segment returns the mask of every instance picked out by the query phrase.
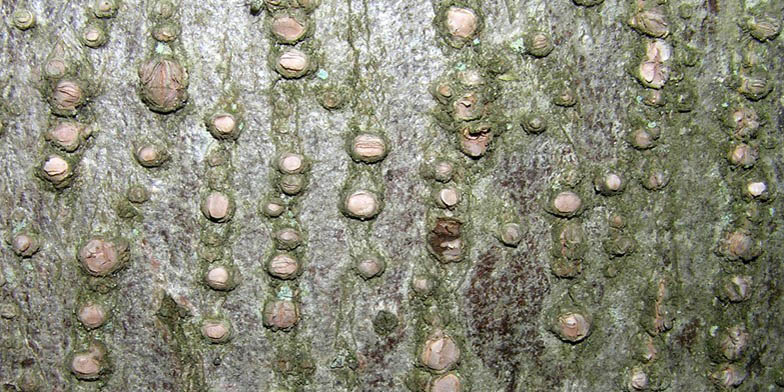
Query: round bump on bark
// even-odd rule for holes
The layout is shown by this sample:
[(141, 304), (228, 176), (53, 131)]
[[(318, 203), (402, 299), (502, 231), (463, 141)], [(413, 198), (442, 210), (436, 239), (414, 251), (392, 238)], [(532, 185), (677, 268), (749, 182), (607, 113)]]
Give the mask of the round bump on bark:
[(422, 364), (429, 369), (436, 372), (444, 372), (450, 370), (456, 365), (460, 358), (461, 351), (456, 342), (449, 336), (440, 331), (435, 331), (427, 340), (424, 344), (420, 356), (420, 360)]
[(125, 240), (121, 238), (108, 239), (103, 237), (93, 237), (84, 243), (77, 254), (79, 260), (82, 266), (87, 273), (93, 276), (106, 276), (110, 275), (123, 267), (130, 257), (129, 243)]
[(176, 11), (177, 7), (172, 1), (168, 0), (158, 0), (152, 7), (152, 14), (154, 18), (161, 19), (168, 19), (172, 17)]
[(286, 250), (293, 250), (297, 248), (302, 242), (302, 237), (299, 231), (293, 228), (288, 227), (280, 229), (274, 235), (275, 244), (277, 249)]
[(552, 37), (548, 34), (541, 31), (536, 31), (527, 35), (525, 41), (526, 52), (536, 57), (545, 57), (551, 53), (554, 48)]
[(446, 186), (435, 190), (433, 196), (435, 203), (438, 207), (446, 209), (453, 209), (457, 206), (461, 199), (460, 191), (456, 188), (452, 186)]
[(541, 115), (535, 114), (529, 114), (522, 119), (521, 123), (523, 128), (527, 133), (532, 134), (539, 134), (543, 132), (547, 129), (547, 119)]
[(590, 317), (578, 312), (566, 312), (559, 315), (556, 318), (551, 328), (560, 339), (566, 342), (573, 343), (577, 343), (582, 341), (590, 335), (592, 326)]
[(178, 25), (174, 23), (168, 22), (163, 22), (153, 27), (151, 31), (151, 35), (155, 40), (160, 42), (167, 43), (171, 42), (178, 38), (180, 33), (180, 29)]
[(299, 305), (291, 300), (285, 299), (276, 299), (265, 302), (263, 313), (263, 324), (274, 331), (286, 331), (290, 330), (298, 323), (300, 315), (299, 310)]
[(429, 392), (462, 392), (462, 383), (460, 378), (456, 374), (452, 373), (450, 373), (434, 378), (430, 386)]
[(752, 292), (752, 277), (745, 275), (732, 275), (723, 279), (720, 287), (720, 291), (719, 295), (721, 299), (734, 303), (742, 302), (751, 298)]
[(646, 150), (655, 147), (656, 141), (660, 135), (660, 131), (656, 126), (651, 128), (639, 128), (635, 129), (629, 133), (628, 141), (635, 149), (640, 150)]
[(187, 90), (189, 82), (188, 71), (176, 59), (164, 56), (156, 56), (144, 62), (139, 68), (138, 73), (140, 84), (140, 94), (143, 102), (153, 111), (164, 114), (175, 111), (183, 107), (188, 99), (188, 94)]
[(261, 212), (266, 216), (272, 218), (278, 217), (284, 213), (286, 209), (286, 204), (279, 198), (272, 197), (265, 200), (261, 202)]
[(594, 189), (599, 193), (606, 196), (612, 196), (621, 193), (624, 189), (626, 182), (621, 174), (616, 172), (607, 172), (601, 174), (594, 179)]
[(36, 23), (36, 19), (35, 15), (29, 10), (22, 8), (18, 8), (13, 12), (12, 17), (12, 22), (15, 27), (20, 30), (24, 31), (35, 27)]
[(650, 384), (648, 375), (645, 370), (639, 367), (634, 367), (630, 372), (628, 376), (627, 390), (632, 391), (640, 391), (647, 390)]
[(70, 364), (70, 370), (77, 379), (89, 381), (96, 380), (109, 371), (109, 365), (107, 361), (107, 349), (102, 343), (96, 342), (92, 342), (87, 349), (87, 350), (76, 352), (71, 356)]
[(232, 328), (230, 322), (224, 319), (207, 319), (202, 322), (201, 330), (202, 336), (211, 343), (216, 344), (220, 344), (228, 342), (232, 336)]
[(425, 297), (430, 295), (435, 289), (436, 284), (432, 277), (425, 274), (416, 274), (412, 279), (411, 283), (411, 287), (415, 294)]
[(74, 173), (72, 165), (66, 158), (59, 155), (50, 155), (45, 158), (38, 171), (39, 176), (53, 185), (55, 189), (62, 189), (70, 185), (73, 178)]
[(453, 164), (448, 161), (441, 160), (434, 163), (432, 167), (433, 178), (437, 181), (444, 183), (451, 181), (453, 177), (455, 169)]
[(749, 231), (744, 229), (737, 229), (725, 233), (719, 244), (718, 250), (720, 254), (729, 260), (733, 261), (737, 260), (747, 262), (754, 260), (763, 252), (759, 240), (754, 239)]
[(117, 0), (95, 0), (92, 10), (94, 15), (99, 18), (111, 18), (115, 16), (118, 8)]
[(446, 10), (446, 17), (445, 24), (451, 35), (461, 38), (470, 38), (476, 31), (478, 23), (478, 19), (474, 11), (468, 8), (452, 7)]
[(618, 229), (618, 230), (623, 229), (626, 225), (626, 219), (623, 215), (619, 214), (612, 214), (608, 219), (608, 224), (611, 228)]
[(782, 22), (780, 17), (778, 18), (768, 15), (761, 15), (759, 16), (753, 16), (747, 19), (746, 25), (749, 32), (753, 37), (761, 42), (764, 42), (773, 40), (780, 34), (782, 27)]
[(758, 149), (745, 143), (740, 143), (734, 145), (731, 147), (727, 156), (728, 161), (734, 166), (746, 169), (753, 167), (759, 155)]
[(95, 329), (105, 324), (108, 318), (108, 311), (103, 304), (95, 302), (86, 302), (81, 305), (77, 312), (77, 317), (84, 327), (89, 330)]
[(349, 151), (352, 159), (358, 162), (373, 163), (378, 162), (384, 159), (388, 152), (388, 144), (385, 138), (381, 135), (368, 133), (363, 133), (355, 136), (349, 146)]
[(103, 46), (108, 40), (108, 36), (104, 27), (97, 23), (90, 23), (84, 28), (80, 37), (81, 42), (86, 46), (92, 48), (97, 48)]
[(750, 336), (749, 334), (743, 326), (734, 326), (727, 329), (726, 333), (721, 338), (719, 344), (721, 353), (725, 359), (732, 362), (741, 359), (749, 344)]
[(364, 221), (375, 218), (381, 210), (382, 206), (382, 202), (376, 193), (368, 190), (363, 190), (362, 189), (348, 193), (344, 198), (341, 209), (346, 216)]
[(233, 199), (228, 195), (222, 192), (216, 191), (212, 191), (203, 198), (201, 205), (201, 210), (204, 216), (211, 221), (218, 223), (223, 223), (228, 221), (233, 217), (235, 206)]
[(653, 164), (645, 173), (641, 181), (644, 188), (649, 190), (654, 191), (662, 190), (669, 182), (670, 176), (668, 171)]
[(79, 81), (63, 78), (53, 85), (49, 101), (52, 112), (58, 115), (69, 116), (74, 116), (79, 108), (86, 102), (86, 92), (83, 83)]
[(144, 187), (140, 185), (134, 185), (130, 186), (126, 192), (126, 196), (129, 202), (137, 204), (141, 204), (149, 200), (150, 196), (149, 191)]
[(239, 136), (242, 130), (242, 127), (239, 121), (233, 114), (225, 112), (219, 112), (208, 117), (205, 122), (207, 128), (213, 137), (219, 140), (236, 140)]
[(656, 107), (660, 107), (665, 106), (666, 102), (664, 94), (661, 90), (655, 89), (646, 89), (643, 99), (643, 103), (649, 106)]
[(441, 83), (437, 83), (431, 87), (431, 93), (441, 104), (445, 104), (449, 102), (454, 93), (454, 88), (448, 83), (445, 82)]
[(144, 167), (149, 168), (159, 167), (166, 161), (169, 159), (169, 155), (167, 151), (163, 146), (151, 143), (147, 143), (139, 146), (134, 153), (134, 157), (139, 164)]
[(275, 15), (270, 25), (270, 31), (275, 39), (284, 44), (293, 44), (305, 37), (308, 31), (308, 24), (306, 18), (298, 15), (286, 13), (280, 13), (282, 14)]
[(204, 275), (204, 283), (213, 290), (222, 291), (229, 291), (235, 288), (238, 283), (238, 271), (231, 266), (222, 264), (215, 264), (208, 267)]
[(746, 370), (739, 365), (733, 364), (721, 364), (717, 370), (709, 375), (710, 380), (719, 386), (727, 389), (731, 388), (735, 388), (741, 385), (747, 376)]
[(744, 193), (746, 197), (752, 200), (763, 201), (768, 201), (771, 197), (771, 193), (769, 187), (765, 181), (757, 180), (751, 180), (745, 184), (744, 189)]
[(577, 104), (577, 93), (572, 87), (568, 86), (564, 86), (561, 88), (556, 90), (555, 95), (553, 98), (553, 103), (558, 106), (565, 107), (571, 107)]
[(498, 237), (501, 242), (505, 245), (512, 247), (517, 247), (522, 239), (523, 235), (523, 231), (521, 226), (517, 223), (509, 222), (511, 223), (506, 223), (500, 226), (498, 233)]
[(65, 75), (68, 70), (68, 64), (62, 59), (56, 58), (52, 58), (45, 63), (43, 67), (43, 72), (47, 78), (52, 79), (56, 79), (61, 78)]
[(635, 76), (640, 83), (644, 86), (653, 89), (661, 89), (669, 80), (671, 72), (671, 68), (668, 64), (658, 60), (643, 60), (635, 70)]
[(652, 7), (648, 9), (639, 10), (632, 16), (628, 22), (629, 26), (641, 33), (656, 38), (664, 38), (669, 35), (669, 25), (667, 18), (663, 9), (659, 7)]
[(375, 255), (369, 255), (358, 258), (355, 264), (355, 268), (357, 272), (363, 279), (368, 280), (381, 275), (385, 271), (386, 265), (384, 259)]
[(473, 129), (470, 127), (466, 127), (462, 129), (459, 135), (460, 141), (460, 148), (463, 153), (471, 158), (478, 159), (485, 155), (488, 149), (489, 145), (493, 138), (493, 131), (486, 125), (480, 125), (477, 129)]
[(552, 198), (548, 204), (547, 210), (555, 215), (562, 217), (571, 217), (579, 215), (582, 211), (583, 207), (583, 201), (577, 193), (570, 191), (561, 191)]
[(67, 121), (58, 123), (57, 125), (45, 134), (45, 139), (58, 148), (66, 152), (73, 152), (77, 150), (85, 136), (90, 134), (85, 125), (75, 122), (69, 122)]
[(474, 92), (468, 92), (454, 101), (452, 106), (455, 120), (462, 121), (472, 121), (481, 118), (485, 112), (485, 107), (478, 93)]
[(290, 196), (294, 196), (300, 194), (304, 190), (306, 183), (306, 176), (302, 174), (286, 174), (281, 177), (278, 182), (278, 186), (281, 191), (285, 194)]
[(278, 155), (276, 162), (276, 167), (278, 171), (284, 174), (300, 174), (307, 170), (307, 159), (301, 154), (290, 152), (286, 152)]
[[(224, 145), (218, 145), (211, 148), (206, 156), (205, 161), (209, 168), (214, 168), (225, 167), (229, 165), (231, 157), (231, 153)], [(226, 173), (226, 170), (213, 170), (208, 172), (208, 176), (210, 175), (209, 173)]]
[(70, 46), (66, 46), (61, 39), (54, 44), (52, 49), (47, 56), (41, 68), (41, 72), (47, 82), (53, 83), (63, 78), (68, 74), (78, 73), (81, 64), (72, 63), (72, 53), (70, 53)]
[(25, 258), (32, 257), (40, 248), (40, 241), (38, 236), (30, 232), (18, 232), (10, 240), (12, 251), (18, 256)]
[(300, 263), (295, 256), (287, 253), (279, 253), (270, 258), (267, 264), (267, 272), (272, 276), (279, 279), (286, 280), (295, 279), (301, 271), (301, 267)]
[(761, 122), (756, 112), (753, 108), (743, 106), (739, 106), (730, 111), (727, 115), (724, 122), (728, 127), (732, 128), (732, 137), (738, 140), (748, 140), (755, 137), (758, 129), (760, 128)]
[(452, 46), (456, 48), (460, 48), (473, 39), (477, 35), (481, 28), (481, 18), (474, 9), (463, 7), (452, 6), (444, 9), (441, 17), (443, 30), (446, 34), (447, 42)]
[(345, 97), (337, 89), (328, 87), (323, 90), (317, 97), (318, 102), (320, 103), (322, 107), (328, 110), (336, 110), (341, 108), (347, 102)]
[(767, 72), (757, 70), (747, 74), (741, 74), (740, 79), (740, 84), (737, 90), (749, 100), (756, 101), (763, 99), (773, 90), (773, 84)]
[(310, 57), (304, 52), (298, 49), (289, 48), (282, 51), (277, 57), (274, 64), (275, 69), (282, 77), (289, 79), (299, 78), (307, 74), (310, 70), (312, 65)]
[(380, 310), (376, 315), (373, 320), (373, 324), (374, 330), (378, 335), (384, 336), (388, 335), (392, 332), (397, 328), (399, 324), (399, 320), (396, 314), (387, 310)]

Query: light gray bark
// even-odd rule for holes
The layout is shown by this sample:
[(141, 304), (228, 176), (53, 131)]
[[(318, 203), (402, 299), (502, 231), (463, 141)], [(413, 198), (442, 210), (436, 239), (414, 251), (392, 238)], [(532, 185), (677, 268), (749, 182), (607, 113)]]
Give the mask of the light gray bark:
[[(564, 0), (449, 1), (367, 0), (323, 0), (310, 14), (312, 34), (296, 46), (310, 54), (315, 69), (303, 78), (283, 79), (271, 65), (279, 49), (269, 31), (273, 12), (254, 13), (241, 0), (182, 1), (172, 19), (182, 32), (170, 46), (153, 41), (153, 1), (123, 0), (115, 17), (105, 20), (109, 42), (94, 50), (78, 41), (91, 16), (92, 1), (0, 0), (0, 110), (0, 233), (5, 241), (0, 250), (0, 386), (3, 390), (80, 391), (420, 391), (437, 376), (423, 366), (420, 353), (429, 336), (441, 329), (456, 341), (462, 355), (452, 371), (462, 379), (464, 391), (606, 391), (627, 389), (634, 369), (646, 372), (652, 390), (705, 391), (721, 388), (714, 378), (729, 364), (746, 376), (737, 391), (784, 390), (782, 268), (782, 106), (782, 35), (763, 43), (751, 36), (747, 16), (764, 13), (782, 25), (781, 1), (663, 0), (658, 7), (665, 10), (673, 56), (663, 107), (643, 103), (650, 93), (634, 76), (651, 40), (627, 23), (637, 8), (655, 3), (611, 0), (589, 8)], [(66, 47), (92, 94), (75, 119), (93, 126), (94, 134), (73, 154), (75, 177), (67, 188), (56, 190), (38, 174), (46, 156), (57, 151), (42, 136), (64, 118), (51, 113), (51, 88), (41, 71), (58, 41)], [(486, 156), (474, 160), (459, 151), (456, 133), (430, 89), (440, 81), (455, 83), (463, 69), (476, 70), (497, 87), (492, 115), (486, 117), (495, 135)], [(302, 311), (300, 320), (291, 331), (273, 331), (262, 324), (264, 303), (286, 292), (265, 270), (282, 219), (302, 229), (301, 276), (288, 283)], [(154, 113), (141, 101), (138, 68), (148, 59), (170, 50), (188, 72), (186, 106), (169, 114)], [(265, 218), (259, 207), (276, 189), (275, 155), (288, 150), (303, 153), (309, 161), (306, 188), (283, 218)], [(76, 257), (82, 245), (95, 235), (124, 237), (130, 244), (130, 261), (108, 278), (89, 277)], [(238, 269), (239, 285), (227, 293), (211, 290), (203, 282), (205, 232), (230, 227), (223, 255)], [(726, 157), (736, 140), (726, 118), (741, 108), (752, 108), (760, 120), (759, 130), (745, 141), (759, 149), (759, 158), (750, 169), (733, 168)], [(459, 216), (465, 253), (461, 262), (442, 264), (428, 252), (427, 242), (437, 216)], [(440, 17), (449, 6), (470, 6), (482, 17), (481, 32), (460, 49), (449, 46)], [(560, 260), (559, 229), (568, 220), (583, 228), (581, 271), (573, 278), (559, 278), (551, 270)], [(436, 207), (431, 194), (441, 184), (424, 175), (437, 157), (451, 160), (458, 170), (453, 182), (463, 196), (454, 212)], [(358, 130), (382, 131), (391, 151), (382, 162), (371, 164), (353, 162), (346, 149), (347, 139)], [(110, 369), (96, 381), (78, 380), (71, 371), (71, 359), (94, 338), (107, 347)], [(347, 189), (361, 184), (383, 195), (383, 210), (365, 223), (348, 217), (339, 209)], [(205, 119), (228, 103), (239, 105), (245, 127), (236, 141), (218, 141), (205, 129)], [(223, 185), (237, 206), (230, 223), (209, 223), (199, 208), (213, 181)], [(578, 343), (564, 342), (551, 330), (559, 315), (569, 311), (584, 312), (592, 321), (590, 336)], [(79, 305), (90, 298), (105, 301), (112, 312), (107, 324), (88, 332), (76, 318)], [(614, 238), (607, 218), (621, 213), (628, 222), (622, 232), (636, 243), (634, 254), (611, 258), (604, 243)], [(564, 219), (547, 211), (555, 191), (574, 190), (584, 203), (578, 218)], [(171, 157), (161, 168), (143, 168), (134, 158), (134, 149), (146, 141), (165, 145)], [(730, 232), (745, 229), (761, 253), (744, 262), (722, 246)], [(592, 183), (600, 170), (617, 170), (627, 183), (621, 195), (601, 196)], [(374, 250), (387, 261), (383, 275), (365, 281), (353, 268), (357, 258)], [(231, 340), (217, 345), (200, 336), (204, 321), (218, 315), (231, 322)], [(543, 59), (525, 53), (524, 37), (537, 29), (551, 35), (555, 48)], [(756, 101), (743, 96), (744, 60), (773, 90)], [(751, 298), (735, 303), (721, 299), (725, 280), (749, 275)], [(745, 327), (749, 343), (737, 358), (726, 358), (721, 343), (730, 328)], [(628, 136), (639, 127), (662, 130), (654, 148), (643, 151), (631, 147)], [(18, 256), (11, 246), (21, 232), (36, 233), (41, 249), (31, 257)], [(518, 247), (505, 246), (496, 238), (500, 224), (518, 222), (524, 235)], [(543, 134), (525, 133), (520, 121), (531, 112), (543, 115), (549, 126)], [(28, 8), (37, 18), (36, 26), (26, 31), (13, 27), (13, 12)], [(207, 156), (222, 146), (228, 151), (230, 169), (208, 168)], [(765, 181), (770, 199), (763, 202), (744, 193), (748, 182)], [(411, 281), (425, 275), (438, 287), (428, 296), (415, 294)], [(129, 204), (125, 193), (135, 184), (150, 191), (149, 202)], [(566, 108), (552, 102), (567, 86), (576, 93), (577, 104)], [(669, 181), (660, 191), (643, 186), (658, 167)], [(334, 92), (346, 101), (340, 109), (324, 109), (325, 92)], [(388, 334), (380, 333), (382, 310), (397, 317)], [(640, 354), (650, 339), (659, 352), (647, 363)], [(678, 94), (691, 92), (684, 112)]]

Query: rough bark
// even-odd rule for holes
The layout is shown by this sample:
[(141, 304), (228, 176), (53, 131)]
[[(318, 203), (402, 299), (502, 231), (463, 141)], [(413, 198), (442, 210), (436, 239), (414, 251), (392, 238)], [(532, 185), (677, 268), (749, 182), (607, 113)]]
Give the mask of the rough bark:
[[(422, 349), (441, 332), (451, 337), (461, 352), (451, 370), (466, 391), (629, 391), (634, 373), (645, 372), (649, 390), (696, 391), (723, 389), (724, 376), (745, 376), (737, 391), (784, 390), (784, 332), (782, 198), (783, 34), (766, 40), (765, 15), (781, 30), (783, 4), (776, 0), (608, 1), (587, 7), (568, 0), (493, 1), (323, 0), (313, 8), (288, 8), (313, 23), (305, 37), (294, 45), (277, 42), (270, 30), (273, 16), (287, 10), (258, 1), (182, 0), (169, 19), (156, 14), (154, 1), (122, 0), (114, 18), (96, 18), (90, 1), (0, 0), (0, 124), (0, 233), (5, 241), (0, 249), (0, 385), (3, 390), (80, 391), (427, 391), (441, 374), (423, 364)], [(128, 263), (107, 276), (97, 276), (76, 257), (87, 241), (97, 236), (129, 242)], [(302, 270), (285, 281), (268, 274), (268, 260), (279, 252), (273, 235), (284, 226), (299, 229), (303, 243), (289, 252), (299, 258)], [(53, 87), (61, 78), (46, 77), (45, 64), (61, 52), (68, 63), (67, 76), (82, 83), (86, 101), (72, 110)], [(390, 152), (374, 164), (353, 160), (346, 147), (360, 131), (383, 135)], [(96, 340), (105, 345), (104, 371), (94, 380), (78, 379), (71, 370), (73, 358)], [(65, 120), (87, 124), (92, 132), (73, 153), (59, 149), (43, 135)], [(455, 96), (438, 95), (443, 82), (461, 92), (478, 90), (488, 109), (476, 119), (455, 118)], [(363, 220), (353, 218), (343, 197), (359, 188), (372, 189), (381, 199), (381, 213)], [(293, 328), (265, 326), (265, 303), (292, 298), (301, 316)], [(449, 7), (470, 7), (479, 19), (477, 35), (451, 36), (445, 20)], [(590, 319), (590, 335), (575, 343), (560, 335), (558, 320), (571, 313)], [(294, 46), (311, 57), (302, 77), (275, 68), (276, 56)], [(102, 326), (89, 330), (78, 320), (78, 308), (88, 301), (104, 304), (110, 315)], [(208, 220), (203, 199), (214, 189), (230, 197), (226, 223)], [(491, 136), (487, 152), (478, 158), (461, 151), (460, 131), (468, 123), (479, 138)], [(236, 279), (230, 291), (213, 290), (203, 282), (208, 267), (220, 262)], [(275, 168), (281, 153), (302, 153), (307, 165), (305, 177), (286, 177)], [(134, 155), (143, 143), (156, 143), (170, 155), (160, 167), (142, 167)], [(207, 129), (214, 113), (230, 112), (243, 125), (238, 137)], [(50, 154), (62, 155), (73, 170), (72, 178), (59, 182), (41, 171)], [(620, 174), (625, 186), (619, 194), (604, 196), (593, 182), (608, 171)], [(759, 152), (755, 163), (736, 168), (727, 156), (742, 141)], [(579, 195), (582, 205), (573, 213), (558, 212), (552, 203), (558, 192), (569, 190)], [(658, 32), (655, 11), (664, 12), (670, 59), (650, 48)], [(358, 274), (356, 263), (369, 255), (385, 261), (384, 273), (368, 279)], [(432, 194), (446, 185), (456, 187), (461, 197), (453, 209), (442, 208)], [(542, 58), (532, 55), (532, 34), (537, 30), (550, 37), (555, 48)], [(87, 47), (82, 37), (88, 25), (104, 28), (109, 40), (96, 48)], [(436, 181), (431, 171), (438, 159), (451, 161), (456, 171), (450, 183)], [(230, 324), (228, 341), (203, 337), (203, 327), (210, 322)], [(289, 204), (282, 217), (266, 217), (262, 208), (270, 196)], [(14, 13), (24, 8), (36, 16), (36, 25), (26, 31), (14, 26)], [(501, 241), (500, 228), (517, 222), (522, 238), (514, 247)], [(14, 241), (27, 232), (40, 246), (37, 252), (14, 252)], [(150, 34), (167, 22), (179, 36), (170, 43), (156, 42)], [(730, 119), (744, 110), (755, 112), (760, 127), (740, 127)], [(280, 183), (306, 178), (305, 189), (295, 197), (282, 194)], [(647, 60), (650, 73), (670, 68), (663, 87), (638, 72)], [(748, 276), (749, 298), (724, 290)], [(143, 64), (161, 54), (185, 67), (187, 78), (171, 63)], [(528, 121), (535, 114), (547, 121), (546, 131), (536, 134)], [(447, 251), (460, 239), (463, 258), (452, 263)], [(657, 137), (652, 148), (641, 148), (639, 130)], [(742, 349), (726, 336), (745, 331), (748, 342)], [(764, 182), (767, 192), (752, 197), (748, 183)], [(624, 228), (610, 227), (614, 214), (625, 218)], [(485, 79), (480, 87), (470, 86), (473, 72)]]

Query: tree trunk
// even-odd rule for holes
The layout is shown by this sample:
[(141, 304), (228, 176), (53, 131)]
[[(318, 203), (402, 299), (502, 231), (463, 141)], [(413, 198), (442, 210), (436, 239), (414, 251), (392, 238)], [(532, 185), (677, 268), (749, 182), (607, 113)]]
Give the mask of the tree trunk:
[(426, 392), (708, 390), (774, 391), (784, 389), (784, 302), (781, 289), (784, 257), (782, 127), (784, 123), (782, 4), (781, 0), (530, 0), (430, 0), (308, 0), (94, 1), (0, 0), (4, 23), (0, 37), (0, 155), (0, 228), (3, 238), (0, 284), (0, 384), (3, 391), (403, 391)]

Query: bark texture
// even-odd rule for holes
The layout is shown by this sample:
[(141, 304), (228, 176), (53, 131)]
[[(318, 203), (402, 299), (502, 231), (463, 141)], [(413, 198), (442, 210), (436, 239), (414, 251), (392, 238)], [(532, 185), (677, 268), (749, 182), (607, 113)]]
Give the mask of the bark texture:
[[(174, 0), (171, 17), (156, 1), (118, 0), (116, 14), (95, 16), (100, 1), (0, 0), (0, 235), (0, 389), (11, 391), (458, 391), (490, 391), (784, 391), (783, 209), (784, 41), (780, 0), (608, 0), (589, 7), (570, 0), (322, 0), (319, 4), (303, 0)], [(93, 237), (128, 245), (128, 259), (119, 267), (91, 267), (81, 249)], [(72, 369), (76, 357), (98, 353), (105, 346), (96, 377), (77, 376)], [(369, 142), (351, 156), (353, 136), (370, 132), (389, 150), (384, 159), (361, 156), (379, 146)], [(100, 327), (88, 329), (79, 317), (83, 304), (103, 305), (109, 317)], [(48, 133), (64, 121), (79, 123), (77, 148)], [(299, 261), (299, 269), (273, 274), (271, 259), (284, 251)], [(208, 286), (204, 276), (217, 265), (226, 268), (229, 281)], [(362, 197), (349, 204), (345, 198), (359, 189), (375, 194), (378, 212)], [(554, 200), (568, 190), (581, 199), (574, 212)], [(601, 181), (609, 173), (618, 173), (623, 185), (616, 193)], [(304, 168), (279, 164), (284, 153), (300, 154)], [(434, 172), (437, 160), (452, 163), (451, 179)], [(295, 228), (301, 240), (274, 239), (282, 228)], [(264, 208), (272, 198), (285, 204), (280, 217)], [(33, 13), (36, 25), (26, 30), (22, 9)], [(162, 155), (139, 155), (145, 145), (153, 143)], [(86, 33), (93, 26), (106, 33), (106, 41)], [(540, 134), (534, 116), (547, 123)]]

